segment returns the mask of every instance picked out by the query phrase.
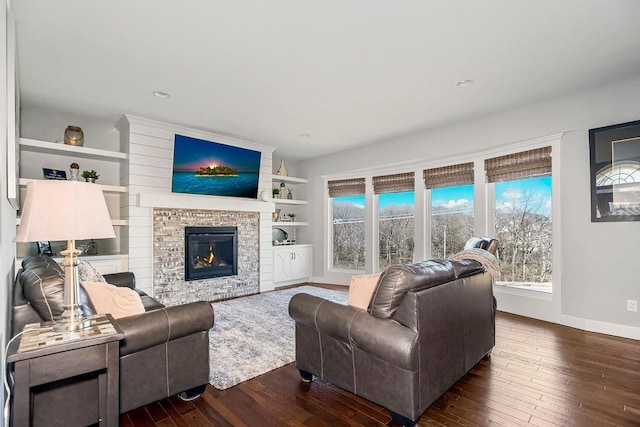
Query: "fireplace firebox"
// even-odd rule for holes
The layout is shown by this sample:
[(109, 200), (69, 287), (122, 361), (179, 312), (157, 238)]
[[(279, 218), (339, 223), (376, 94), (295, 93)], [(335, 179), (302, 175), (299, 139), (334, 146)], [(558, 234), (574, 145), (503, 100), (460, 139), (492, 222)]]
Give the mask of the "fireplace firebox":
[(185, 227), (185, 280), (187, 281), (218, 277), (237, 275), (237, 227)]

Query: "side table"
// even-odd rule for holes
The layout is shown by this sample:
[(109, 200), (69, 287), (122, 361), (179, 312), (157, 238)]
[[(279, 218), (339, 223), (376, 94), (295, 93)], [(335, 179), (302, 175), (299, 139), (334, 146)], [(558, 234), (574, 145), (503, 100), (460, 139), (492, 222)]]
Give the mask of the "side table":
[(105, 315), (113, 327), (109, 334), (89, 333), (79, 338), (75, 336), (68, 340), (60, 339), (59, 343), (42, 345), (37, 348), (11, 353), (6, 360), (14, 365), (14, 383), (12, 409), (12, 423), (13, 427), (32, 426), (83, 426), (96, 424), (100, 426), (119, 426), (119, 341), (125, 337), (117, 322), (109, 315)]

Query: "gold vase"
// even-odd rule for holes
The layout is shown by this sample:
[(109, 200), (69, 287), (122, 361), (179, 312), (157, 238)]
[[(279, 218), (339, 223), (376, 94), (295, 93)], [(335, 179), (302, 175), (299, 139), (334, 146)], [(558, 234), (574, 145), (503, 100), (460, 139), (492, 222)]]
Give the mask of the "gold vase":
[(276, 175), (283, 176), (288, 176), (287, 170), (285, 166), (285, 161), (281, 159), (281, 163)]
[(83, 146), (84, 142), (84, 134), (81, 128), (77, 126), (70, 125), (65, 129), (64, 136), (64, 140), (65, 144), (77, 146)]

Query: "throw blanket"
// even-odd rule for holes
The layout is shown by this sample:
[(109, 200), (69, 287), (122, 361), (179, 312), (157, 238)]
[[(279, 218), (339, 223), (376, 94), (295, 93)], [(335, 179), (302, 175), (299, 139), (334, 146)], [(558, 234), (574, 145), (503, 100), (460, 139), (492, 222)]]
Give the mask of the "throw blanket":
[(450, 259), (470, 259), (475, 260), (479, 262), (484, 266), (488, 273), (492, 275), (495, 280), (498, 280), (500, 276), (500, 271), (499, 264), (497, 259), (494, 255), (487, 251), (483, 249), (475, 248), (470, 248), (449, 256)]

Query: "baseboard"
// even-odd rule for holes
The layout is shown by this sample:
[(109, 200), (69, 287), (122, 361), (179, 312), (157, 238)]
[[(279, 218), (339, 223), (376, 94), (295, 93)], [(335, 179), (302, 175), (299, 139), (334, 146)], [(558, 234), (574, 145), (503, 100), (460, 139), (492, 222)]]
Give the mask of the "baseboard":
[(594, 320), (580, 318), (568, 315), (561, 315), (561, 321), (563, 325), (568, 326), (587, 331), (627, 338), (638, 340), (640, 340), (640, 327), (625, 325), (611, 323)]

